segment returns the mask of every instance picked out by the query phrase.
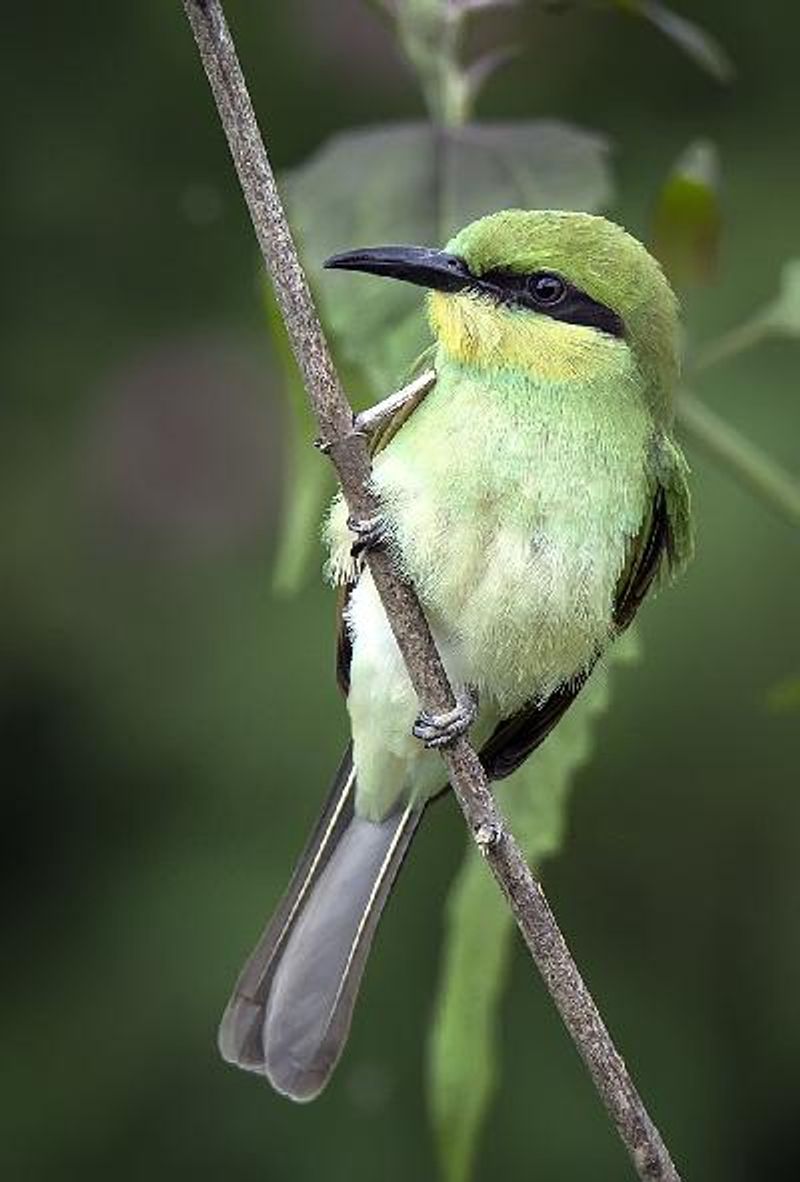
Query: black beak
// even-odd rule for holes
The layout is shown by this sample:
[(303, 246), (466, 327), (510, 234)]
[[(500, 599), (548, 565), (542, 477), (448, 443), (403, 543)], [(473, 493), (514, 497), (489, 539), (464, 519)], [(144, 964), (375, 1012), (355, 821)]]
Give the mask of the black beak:
[(431, 289), (447, 292), (456, 292), (474, 284), (475, 280), (464, 262), (455, 256), (440, 250), (411, 246), (385, 246), (349, 251), (331, 256), (324, 264), (325, 268), (351, 270), (395, 278)]

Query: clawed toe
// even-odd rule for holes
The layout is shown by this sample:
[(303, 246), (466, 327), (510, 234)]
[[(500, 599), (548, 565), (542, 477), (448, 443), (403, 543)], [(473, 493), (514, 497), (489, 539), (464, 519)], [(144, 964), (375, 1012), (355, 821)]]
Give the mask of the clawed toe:
[(467, 687), (457, 694), (455, 707), (448, 711), (436, 714), (423, 710), (418, 716), (412, 730), (413, 735), (424, 743), (427, 748), (437, 749), (449, 745), (468, 730), (474, 722), (478, 711), (478, 695), (475, 687)]
[(376, 548), (384, 544), (388, 535), (389, 527), (385, 517), (381, 513), (370, 518), (362, 519), (351, 516), (347, 518), (347, 527), (356, 535), (356, 539), (351, 548), (351, 557), (356, 558), (367, 550)]

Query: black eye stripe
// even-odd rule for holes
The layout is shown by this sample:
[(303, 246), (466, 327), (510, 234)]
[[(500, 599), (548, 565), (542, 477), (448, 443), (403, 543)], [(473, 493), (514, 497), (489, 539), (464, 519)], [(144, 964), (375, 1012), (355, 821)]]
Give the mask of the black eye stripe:
[[(562, 322), (594, 328), (609, 335), (620, 338), (625, 336), (624, 323), (617, 313), (559, 276), (565, 287), (563, 296), (551, 305), (537, 301), (531, 293), (531, 282), (535, 276), (517, 273), (502, 269), (495, 269), (476, 279), (475, 287), (477, 291), (489, 296), (497, 302), (527, 308)], [(541, 274), (553, 275), (553, 272), (536, 272), (537, 276)]]

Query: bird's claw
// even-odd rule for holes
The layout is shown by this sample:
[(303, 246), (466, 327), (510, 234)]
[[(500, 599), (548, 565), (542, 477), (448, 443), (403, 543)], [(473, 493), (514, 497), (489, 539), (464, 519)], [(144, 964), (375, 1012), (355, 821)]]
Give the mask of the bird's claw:
[(420, 712), (412, 729), (413, 735), (424, 743), (427, 748), (437, 749), (450, 745), (470, 728), (476, 719), (478, 711), (478, 693), (474, 687), (468, 686), (456, 695), (456, 705), (451, 710), (436, 714), (424, 710)]
[(347, 525), (350, 531), (356, 535), (356, 540), (351, 547), (351, 557), (356, 558), (367, 550), (374, 549), (384, 544), (387, 538), (389, 531), (388, 523), (384, 515), (379, 513), (372, 517), (363, 519), (357, 518), (351, 515), (347, 520)]

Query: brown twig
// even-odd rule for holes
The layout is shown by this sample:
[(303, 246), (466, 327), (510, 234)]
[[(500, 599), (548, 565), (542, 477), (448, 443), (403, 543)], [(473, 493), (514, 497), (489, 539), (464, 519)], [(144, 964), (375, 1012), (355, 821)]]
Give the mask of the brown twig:
[[(353, 416), (335, 371), (288, 226), (231, 37), (219, 0), (183, 0), (219, 113), (262, 252), (319, 427), (319, 445), (333, 461), (351, 514), (364, 519), (377, 515), (379, 506), (369, 484), (370, 463), (364, 438), (353, 431)], [(498, 810), (477, 755), (465, 737), (442, 752), (452, 786), (472, 834), (509, 903), (526, 944), (612, 1118), (642, 1180), (680, 1182), (679, 1175), (632, 1082), (574, 962), (540, 886)], [(451, 708), (456, 702), (414, 588), (397, 577), (388, 553), (379, 549), (368, 552), (369, 568), (421, 704), (434, 713)]]

